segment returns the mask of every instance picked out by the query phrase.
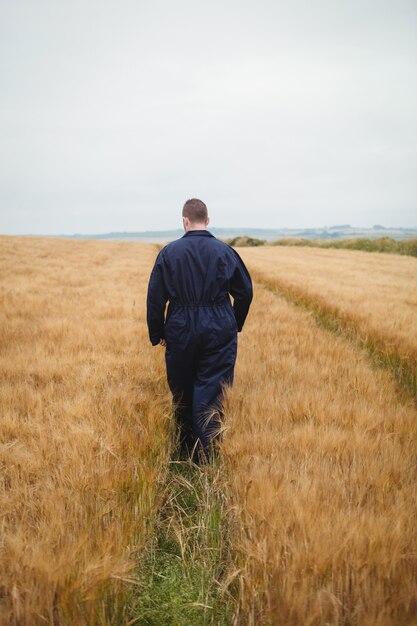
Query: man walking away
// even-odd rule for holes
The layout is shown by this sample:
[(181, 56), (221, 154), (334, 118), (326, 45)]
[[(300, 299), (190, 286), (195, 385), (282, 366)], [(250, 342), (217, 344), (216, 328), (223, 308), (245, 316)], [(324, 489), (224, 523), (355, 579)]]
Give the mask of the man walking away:
[[(224, 387), (232, 385), (237, 351), (237, 333), (241, 331), (247, 315), (252, 298), (252, 281), (243, 261), (233, 248), (215, 238), (207, 229), (209, 221), (206, 205), (199, 199), (191, 199), (185, 203), (182, 211), (185, 234), (179, 239), (169, 244), (159, 252), (150, 277), (147, 299), (147, 319), (150, 341), (154, 346), (159, 344), (166, 347), (166, 364), (168, 384), (173, 395), (176, 419), (180, 432), (181, 453), (194, 451), (193, 460), (209, 458), (215, 437), (219, 434), (222, 417), (222, 399)], [(165, 319), (165, 307), (168, 300), (169, 304)], [(229, 295), (233, 296), (233, 306)]]

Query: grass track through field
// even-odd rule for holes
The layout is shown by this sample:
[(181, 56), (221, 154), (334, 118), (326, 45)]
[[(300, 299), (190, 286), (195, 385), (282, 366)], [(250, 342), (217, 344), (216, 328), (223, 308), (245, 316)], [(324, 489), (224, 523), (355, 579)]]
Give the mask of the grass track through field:
[(329, 305), (321, 296), (313, 296), (298, 286), (276, 277), (271, 277), (257, 269), (251, 268), (251, 274), (258, 283), (272, 292), (284, 297), (290, 302), (312, 313), (319, 326), (333, 333), (344, 336), (369, 355), (374, 365), (390, 370), (398, 384), (417, 401), (417, 364), (414, 359), (408, 358), (402, 355), (394, 348), (390, 348), (385, 341), (375, 334), (362, 335), (358, 327), (351, 318), (346, 316), (336, 307)]
[(200, 467), (188, 461), (172, 461), (162, 491), (162, 503), (153, 539), (138, 565), (138, 574), (141, 580), (139, 592), (132, 596), (130, 613), (133, 617), (129, 623), (141, 626), (226, 626), (231, 623), (234, 601), (223, 583), (228, 570), (229, 547), (225, 522), (226, 500), (222, 489), (221, 466), (218, 459), (212, 465)]
[[(160, 503), (153, 536), (138, 562), (137, 576), (140, 583), (138, 588), (133, 588), (129, 597), (129, 624), (140, 626), (223, 626), (231, 623), (233, 613), (234, 599), (224, 584), (224, 579), (227, 574), (230, 550), (225, 517), (227, 505), (223, 489), (221, 460), (218, 456), (212, 464), (199, 467), (190, 461), (175, 460), (176, 452), (169, 463), (164, 481), (159, 486), (158, 491)], [(171, 448), (175, 449), (175, 435), (173, 427), (171, 431), (173, 439)], [(163, 246), (155, 243), (154, 247), (157, 254)], [(153, 348), (154, 354), (161, 349)]]

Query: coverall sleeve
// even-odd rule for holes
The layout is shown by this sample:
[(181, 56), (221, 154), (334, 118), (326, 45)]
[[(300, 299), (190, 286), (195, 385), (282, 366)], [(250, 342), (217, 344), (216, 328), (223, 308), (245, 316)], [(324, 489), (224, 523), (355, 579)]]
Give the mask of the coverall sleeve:
[(147, 321), (150, 341), (153, 345), (157, 345), (164, 336), (164, 322), (165, 306), (168, 299), (163, 274), (163, 250), (158, 255), (149, 280), (147, 296)]
[(239, 254), (233, 249), (235, 260), (235, 269), (230, 284), (230, 293), (234, 299), (233, 308), (238, 330), (239, 333), (242, 329), (242, 328), (249, 310), (253, 295), (252, 281), (249, 273)]

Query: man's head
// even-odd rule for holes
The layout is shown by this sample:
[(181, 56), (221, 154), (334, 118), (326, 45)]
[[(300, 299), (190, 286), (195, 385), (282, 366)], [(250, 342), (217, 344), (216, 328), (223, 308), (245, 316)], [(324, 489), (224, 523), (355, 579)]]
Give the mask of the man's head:
[(190, 230), (198, 230), (205, 229), (209, 223), (209, 219), (206, 205), (201, 200), (193, 198), (185, 202), (182, 212), (184, 229), (187, 233)]

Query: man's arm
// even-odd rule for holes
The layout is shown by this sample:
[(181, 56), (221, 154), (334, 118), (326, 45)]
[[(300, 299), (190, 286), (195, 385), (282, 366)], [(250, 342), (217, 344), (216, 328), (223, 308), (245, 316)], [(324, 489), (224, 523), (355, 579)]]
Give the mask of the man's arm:
[(149, 280), (147, 296), (147, 321), (150, 341), (154, 346), (160, 343), (164, 344), (164, 319), (165, 307), (168, 297), (166, 291), (163, 275), (163, 250), (158, 255)]
[(233, 249), (236, 265), (230, 284), (230, 293), (234, 299), (233, 308), (238, 330), (240, 332), (246, 319), (253, 296), (253, 291), (251, 277), (246, 267), (238, 253)]

